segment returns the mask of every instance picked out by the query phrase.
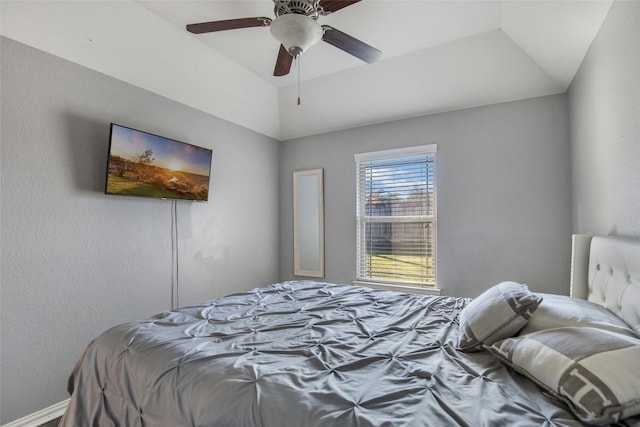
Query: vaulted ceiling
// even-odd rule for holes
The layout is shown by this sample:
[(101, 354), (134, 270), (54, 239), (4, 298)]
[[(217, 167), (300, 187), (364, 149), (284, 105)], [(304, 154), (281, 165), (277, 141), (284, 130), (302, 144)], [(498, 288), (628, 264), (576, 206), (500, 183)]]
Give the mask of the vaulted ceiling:
[(279, 45), (267, 28), (248, 28), (198, 35), (185, 32), (185, 24), (226, 19), (261, 16), (273, 17), (273, 1), (174, 0), (156, 1), (40, 1), (2, 0), (0, 32), (6, 36), (275, 138), (281, 140), (408, 117), (565, 92), (609, 10), (610, 0), (511, 0), (497, 1), (365, 0), (318, 19), (383, 51), (380, 61), (370, 66), (326, 43), (318, 43), (303, 54), (299, 65), (301, 105), (296, 104), (298, 93), (298, 64), (287, 77), (272, 76)]

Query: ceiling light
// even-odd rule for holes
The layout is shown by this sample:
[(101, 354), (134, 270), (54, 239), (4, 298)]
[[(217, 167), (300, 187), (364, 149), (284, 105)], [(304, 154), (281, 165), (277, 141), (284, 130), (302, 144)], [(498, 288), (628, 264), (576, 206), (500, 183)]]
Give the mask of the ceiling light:
[(322, 27), (313, 19), (307, 16), (299, 14), (288, 14), (280, 16), (273, 20), (270, 26), (270, 30), (274, 38), (279, 41), (292, 56), (296, 58), (310, 47), (322, 39), (323, 33)]

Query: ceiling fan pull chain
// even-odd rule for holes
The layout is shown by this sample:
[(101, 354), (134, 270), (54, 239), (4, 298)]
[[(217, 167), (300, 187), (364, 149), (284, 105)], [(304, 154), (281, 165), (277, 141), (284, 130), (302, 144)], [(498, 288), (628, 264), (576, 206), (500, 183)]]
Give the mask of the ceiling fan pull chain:
[(301, 55), (299, 55), (294, 59), (296, 59), (296, 63), (297, 67), (298, 75), (297, 89), (298, 93), (297, 101), (297, 105), (300, 106), (301, 102), (300, 93), (300, 73)]

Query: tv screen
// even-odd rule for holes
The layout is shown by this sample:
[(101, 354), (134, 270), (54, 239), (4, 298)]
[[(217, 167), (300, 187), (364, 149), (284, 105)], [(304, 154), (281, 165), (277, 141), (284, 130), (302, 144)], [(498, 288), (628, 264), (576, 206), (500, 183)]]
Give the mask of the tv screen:
[(105, 194), (138, 196), (167, 199), (179, 199), (204, 202), (208, 201), (208, 195), (212, 157), (212, 150), (112, 123), (110, 131), (109, 151)]

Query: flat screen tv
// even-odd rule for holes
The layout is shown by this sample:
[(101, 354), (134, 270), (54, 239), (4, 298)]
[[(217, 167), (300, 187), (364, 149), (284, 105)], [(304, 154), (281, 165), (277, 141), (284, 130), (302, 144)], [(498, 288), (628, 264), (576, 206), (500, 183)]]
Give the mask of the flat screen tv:
[(204, 202), (208, 201), (210, 174), (213, 154), (212, 150), (112, 123), (110, 127), (109, 150), (105, 194), (137, 196), (165, 199), (177, 199)]

